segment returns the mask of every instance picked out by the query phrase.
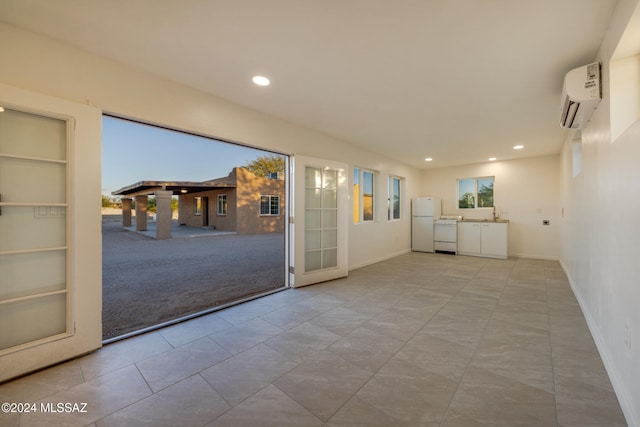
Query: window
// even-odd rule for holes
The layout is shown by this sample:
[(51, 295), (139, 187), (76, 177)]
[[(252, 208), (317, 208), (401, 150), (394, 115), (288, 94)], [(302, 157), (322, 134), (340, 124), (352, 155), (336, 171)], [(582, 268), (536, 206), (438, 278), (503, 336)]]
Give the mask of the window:
[(401, 213), (400, 214), (401, 196), (401, 178), (389, 176), (388, 211), (388, 220), (396, 220), (400, 219)]
[(202, 197), (194, 197), (194, 215), (198, 216), (202, 214)]
[(260, 215), (280, 215), (280, 196), (271, 196), (267, 195), (265, 196), (260, 196)]
[(374, 220), (374, 172), (371, 171), (354, 168), (354, 222), (365, 222)]
[(486, 208), (490, 208), (494, 206), (494, 177), (480, 177), (480, 178), (458, 179), (458, 208), (461, 209)]
[(220, 215), (227, 215), (227, 198), (226, 194), (222, 194), (217, 196), (217, 214)]

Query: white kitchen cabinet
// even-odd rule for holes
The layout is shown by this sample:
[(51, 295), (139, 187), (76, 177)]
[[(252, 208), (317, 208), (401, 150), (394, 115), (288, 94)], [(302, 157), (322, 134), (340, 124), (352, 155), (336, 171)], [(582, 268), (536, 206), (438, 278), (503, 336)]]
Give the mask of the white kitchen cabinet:
[(508, 222), (484, 222), (464, 221), (458, 223), (458, 254), (485, 257), (507, 259), (508, 226)]
[(476, 222), (458, 222), (458, 239), (457, 243), (458, 247), (458, 254), (469, 255), (479, 255), (481, 251), (481, 224)]
[(490, 223), (488, 224), (482, 224), (481, 243), (481, 253), (485, 256), (507, 259), (508, 223)]

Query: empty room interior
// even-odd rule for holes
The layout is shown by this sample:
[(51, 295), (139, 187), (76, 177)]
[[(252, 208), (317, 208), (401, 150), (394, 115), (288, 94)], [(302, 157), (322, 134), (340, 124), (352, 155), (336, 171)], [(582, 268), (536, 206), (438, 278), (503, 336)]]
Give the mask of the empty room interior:
[[(14, 426), (51, 425), (317, 426), (640, 426), (640, 266), (638, 259), (640, 192), (640, 0), (486, 0), (426, 1), (188, 0), (89, 1), (0, 0), (0, 308), (0, 425)], [(235, 223), (239, 230), (278, 217), (285, 244), (281, 287), (272, 292), (108, 343), (102, 342), (102, 122), (107, 115), (264, 151), (286, 159), (282, 193), (246, 194)], [(157, 230), (170, 223), (169, 198), (191, 190), (167, 183), (143, 188), (157, 202)], [(202, 228), (225, 223), (227, 189), (216, 188), (203, 210)], [(143, 165), (147, 156), (124, 149), (122, 159)], [(253, 231), (217, 240), (221, 244), (252, 239)], [(167, 243), (161, 232), (147, 239), (149, 247)]]

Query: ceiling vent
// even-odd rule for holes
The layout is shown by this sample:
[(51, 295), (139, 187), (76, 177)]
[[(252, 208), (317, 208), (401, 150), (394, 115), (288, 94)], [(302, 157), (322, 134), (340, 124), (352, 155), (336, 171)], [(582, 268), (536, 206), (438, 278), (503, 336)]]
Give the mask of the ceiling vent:
[(601, 90), (600, 63), (593, 63), (569, 71), (565, 76), (561, 104), (561, 126), (567, 128), (578, 129), (583, 127), (589, 120), (594, 110), (598, 105), (601, 99)]

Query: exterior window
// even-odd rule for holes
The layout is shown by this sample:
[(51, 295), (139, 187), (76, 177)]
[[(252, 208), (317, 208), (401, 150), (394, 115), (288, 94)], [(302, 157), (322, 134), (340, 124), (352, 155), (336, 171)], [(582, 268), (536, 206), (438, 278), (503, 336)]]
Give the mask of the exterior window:
[(194, 215), (198, 216), (202, 214), (202, 198), (200, 197), (194, 197)]
[(388, 220), (396, 220), (400, 219), (401, 215), (400, 211), (401, 199), (401, 178), (389, 176), (388, 201), (389, 204), (388, 209)]
[(371, 171), (355, 168), (354, 171), (354, 222), (365, 222), (374, 220), (374, 193), (375, 189), (374, 180), (375, 173)]
[(260, 196), (260, 215), (280, 215), (280, 196)]
[(223, 195), (218, 195), (217, 198), (217, 214), (220, 215), (227, 215), (227, 197), (224, 193)]
[(462, 209), (485, 208), (492, 208), (494, 205), (494, 177), (480, 177), (480, 178), (458, 179), (458, 208)]

